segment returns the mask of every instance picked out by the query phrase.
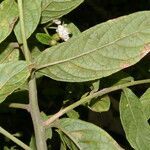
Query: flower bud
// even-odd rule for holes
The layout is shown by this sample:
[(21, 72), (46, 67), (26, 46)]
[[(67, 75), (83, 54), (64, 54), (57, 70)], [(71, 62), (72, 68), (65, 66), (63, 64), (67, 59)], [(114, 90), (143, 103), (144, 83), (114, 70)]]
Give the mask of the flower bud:
[(49, 43), (50, 46), (53, 46), (57, 44), (57, 41), (55, 40), (50, 40)]

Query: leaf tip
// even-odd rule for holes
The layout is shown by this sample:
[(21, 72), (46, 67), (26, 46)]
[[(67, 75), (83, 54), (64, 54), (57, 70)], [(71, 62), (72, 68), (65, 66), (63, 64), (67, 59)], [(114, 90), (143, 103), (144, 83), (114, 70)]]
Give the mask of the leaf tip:
[(146, 44), (145, 44), (141, 54), (142, 57), (146, 56), (150, 51), (150, 43)]

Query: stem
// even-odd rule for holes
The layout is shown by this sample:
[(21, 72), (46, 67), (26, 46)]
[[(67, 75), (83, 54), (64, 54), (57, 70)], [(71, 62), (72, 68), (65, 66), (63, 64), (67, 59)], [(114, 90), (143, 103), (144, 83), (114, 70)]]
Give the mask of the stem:
[(30, 63), (31, 57), (30, 52), (28, 48), (26, 38), (25, 31), (24, 22), (23, 11), (23, 7), (22, 0), (18, 0), (18, 4), (19, 14), (20, 19), (19, 22), (20, 20), (20, 25), (22, 38), (24, 51), (24, 54), (27, 62), (30, 64), (31, 62)]
[(6, 107), (19, 109), (23, 109), (28, 111), (29, 112), (30, 111), (29, 106), (28, 104), (12, 103), (5, 103), (7, 104), (2, 104), (1, 103), (0, 108), (2, 107)]
[(150, 79), (147, 79), (143, 80), (135, 81), (127, 83), (120, 85), (114, 86), (107, 88), (101, 90), (86, 97), (81, 99), (78, 101), (63, 109), (58, 112), (51, 117), (49, 119), (44, 122), (43, 123), (44, 126), (48, 126), (60, 117), (66, 113), (80, 105), (88, 102), (89, 101), (93, 98), (95, 98), (109, 93), (114, 91), (122, 89), (127, 87), (141, 84), (150, 83)]
[(46, 27), (43, 28), (46, 34), (49, 35), (49, 33)]
[[(45, 129), (43, 125), (42, 124), (40, 113), (40, 112), (38, 104), (37, 92), (36, 81), (35, 75), (33, 70), (31, 70), (31, 77), (30, 77), (28, 82), (29, 90), (29, 101), (30, 111), (33, 123), (35, 135), (36, 140), (36, 144), (37, 150), (47, 150), (46, 140), (45, 135)], [(23, 9), (22, 0), (18, 0), (18, 5), (20, 20), (21, 33), (22, 37), (24, 52), (25, 58), (29, 66), (32, 62), (31, 55), (29, 50), (28, 47), (25, 34), (25, 28), (24, 24)]]
[(1, 127), (0, 128), (0, 133), (7, 137), (17, 144), (21, 147), (26, 150), (33, 150), (21, 141), (15, 137), (11, 134)]
[(27, 104), (23, 104), (15, 103), (11, 103), (7, 105), (9, 106), (7, 107), (20, 109), (24, 109), (28, 111), (29, 111), (29, 105)]
[(32, 76), (34, 77), (30, 79), (29, 84), (29, 92), (30, 106), (30, 110), (32, 111), (30, 111), (33, 122), (34, 130), (35, 130), (35, 134), (36, 142), (37, 150), (47, 150), (46, 140), (45, 135), (45, 128), (43, 127), (41, 118), (39, 109), (38, 105), (37, 96), (37, 91), (36, 82), (35, 75)]

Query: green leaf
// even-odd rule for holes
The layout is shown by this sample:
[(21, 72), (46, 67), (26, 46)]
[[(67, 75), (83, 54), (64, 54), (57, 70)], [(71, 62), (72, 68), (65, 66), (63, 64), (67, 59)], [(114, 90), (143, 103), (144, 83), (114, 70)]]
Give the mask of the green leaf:
[[(35, 30), (40, 20), (41, 14), (41, 0), (23, 0), (23, 7), (24, 19), (25, 29), (26, 35), (26, 39), (28, 39)], [(19, 43), (23, 42), (22, 41), (21, 31), (20, 26), (20, 20), (15, 27), (14, 29), (15, 33), (16, 36)]]
[(50, 40), (53, 38), (49, 35), (44, 33), (37, 33), (36, 35), (36, 39), (43, 44), (48, 45), (50, 45)]
[(84, 1), (82, 0), (56, 0), (58, 1), (54, 0), (42, 0), (42, 14), (41, 23), (45, 23), (53, 20), (59, 18), (68, 13), (74, 9), (78, 6)]
[(73, 37), (79, 35), (81, 33), (79, 29), (78, 30), (77, 25), (76, 27), (74, 23), (69, 23), (68, 25), (67, 23), (67, 28), (68, 28)]
[(91, 100), (88, 106), (92, 111), (99, 112), (104, 112), (109, 110), (110, 106), (110, 100), (109, 96), (105, 96), (103, 97), (99, 97)]
[[(77, 120), (68, 118), (66, 119), (61, 119), (60, 122), (59, 127), (58, 127), (60, 131), (58, 131), (62, 134), (63, 138), (70, 149), (73, 150), (77, 149), (82, 150), (108, 150), (106, 149), (113, 150), (120, 150), (121, 148), (105, 131), (98, 127), (90, 123), (79, 120)], [(73, 148), (70, 144), (71, 141), (74, 145)]]
[(32, 150), (36, 150), (36, 145), (35, 138), (36, 137), (32, 136), (30, 142), (29, 146), (30, 144), (30, 148), (32, 148)]
[(16, 62), (6, 63), (0, 64), (0, 103), (2, 103), (8, 95), (9, 95), (15, 90), (20, 87), (24, 82), (25, 84), (25, 82), (29, 76), (30, 73), (28, 68), (26, 62), (22, 61), (20, 61)]
[(1, 43), (0, 46), (0, 64), (3, 63), (5, 63), (19, 60), (19, 49), (15, 48), (16, 45), (17, 47), (17, 43), (12, 43), (14, 42), (7, 43), (9, 42), (5, 41)]
[(140, 99), (142, 104), (143, 110), (147, 118), (147, 120), (150, 119), (150, 88), (148, 89), (147, 90), (143, 95), (142, 95)]
[(132, 147), (137, 150), (149, 150), (150, 144), (150, 127), (148, 123), (142, 108), (142, 105), (140, 101), (136, 95), (129, 89), (125, 89), (121, 96), (120, 107), (120, 115), (122, 124), (128, 140)]
[(105, 77), (114, 73), (130, 66), (136, 63), (147, 54), (150, 50), (150, 29), (149, 31), (150, 25), (150, 11), (144, 11), (125, 16), (117, 19), (111, 20), (96, 26), (71, 39), (68, 41), (53, 47), (49, 48), (43, 52), (39, 56), (36, 61), (37, 65), (37, 68), (41, 69), (40, 72), (49, 77), (56, 80), (62, 81), (75, 82), (79, 82), (92, 80), (100, 78)]
[[(49, 126), (49, 128), (47, 128), (45, 132), (46, 134), (45, 133), (46, 139), (46, 140), (49, 139), (53, 138), (52, 137), (52, 130)], [(48, 116), (43, 112), (41, 112), (41, 116), (44, 121), (45, 121), (51, 117), (49, 116)]]
[(72, 110), (68, 112), (67, 115), (69, 118), (78, 119), (80, 116), (78, 112), (74, 110)]
[(11, 33), (15, 23), (17, 20), (18, 16), (17, 5), (14, 0), (7, 0), (3, 1), (0, 5), (0, 44), (5, 38), (6, 40), (7, 35), (8, 37), (10, 33)]
[(130, 82), (134, 81), (134, 78), (127, 73), (122, 70), (118, 72), (102, 79), (101, 78), (101, 83), (102, 87), (107, 87), (112, 86), (119, 85)]
[(92, 82), (92, 86), (89, 88), (93, 91), (90, 92), (97, 92), (99, 89), (100, 84), (100, 80), (96, 80)]

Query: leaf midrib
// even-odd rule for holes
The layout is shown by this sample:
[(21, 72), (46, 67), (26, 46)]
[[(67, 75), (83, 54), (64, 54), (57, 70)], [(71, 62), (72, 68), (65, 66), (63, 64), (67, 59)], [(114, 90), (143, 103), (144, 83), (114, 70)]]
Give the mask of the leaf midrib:
[[(36, 68), (38, 69), (36, 70), (42, 69), (46, 67), (48, 67), (63, 63), (68, 62), (68, 61), (76, 59), (89, 54), (94, 52), (99, 49), (102, 49), (115, 43), (119, 41), (120, 40), (121, 40), (130, 36), (141, 32), (142, 31), (144, 30), (142, 30), (140, 31), (141, 30), (137, 31), (122, 37), (117, 39), (114, 41), (104, 45), (100, 47), (96, 48), (91, 51), (86, 52), (76, 56), (63, 60), (57, 61), (52, 63), (48, 63), (40, 66)], [(143, 44), (143, 45), (147, 45), (145, 44), (147, 43)], [(143, 29), (145, 30), (147, 29)], [(40, 55), (39, 56), (40, 58)]]

